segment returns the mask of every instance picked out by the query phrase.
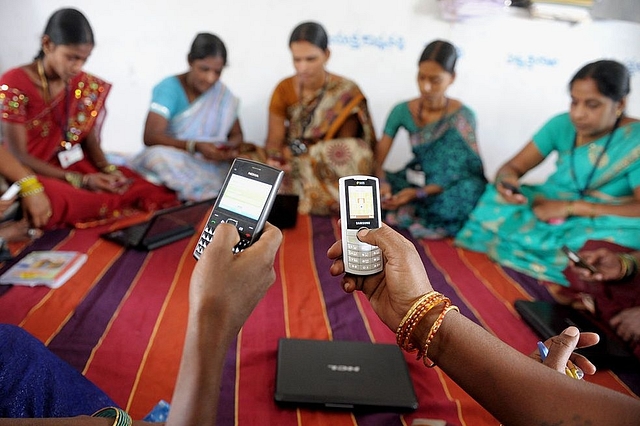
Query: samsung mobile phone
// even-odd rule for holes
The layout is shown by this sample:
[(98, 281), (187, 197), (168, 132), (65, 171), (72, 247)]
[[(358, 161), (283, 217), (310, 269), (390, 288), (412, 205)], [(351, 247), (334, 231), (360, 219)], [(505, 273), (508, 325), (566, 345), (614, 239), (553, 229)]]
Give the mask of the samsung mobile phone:
[(237, 158), (233, 163), (228, 173), (193, 253), (195, 258), (199, 259), (204, 250), (211, 240), (216, 227), (221, 223), (230, 223), (236, 227), (240, 236), (240, 241), (233, 249), (234, 253), (242, 251), (254, 242), (260, 235), (269, 214), (284, 175), (283, 171), (255, 161)]
[(20, 185), (16, 183), (14, 183), (1, 195), (0, 200), (10, 200), (15, 197), (19, 193), (20, 189)]
[(562, 250), (572, 262), (574, 262), (576, 266), (587, 269), (593, 273), (597, 273), (598, 271), (594, 266), (587, 262), (580, 256), (577, 253), (566, 246), (562, 246)]
[(358, 275), (368, 275), (382, 271), (382, 254), (379, 248), (360, 241), (356, 235), (359, 230), (363, 228), (375, 229), (381, 227), (381, 214), (379, 186), (379, 182), (377, 178), (369, 176), (347, 176), (339, 179), (339, 185), (343, 258), (345, 272)]

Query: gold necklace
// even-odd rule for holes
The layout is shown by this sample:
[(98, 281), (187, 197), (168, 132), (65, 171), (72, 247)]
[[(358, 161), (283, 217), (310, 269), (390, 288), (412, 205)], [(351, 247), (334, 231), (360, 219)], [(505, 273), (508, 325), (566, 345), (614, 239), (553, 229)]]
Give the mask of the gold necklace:
[(51, 94), (48, 82), (48, 79), (45, 74), (43, 62), (40, 58), (35, 62), (37, 62), (37, 68), (41, 83), (43, 91), (43, 97), (46, 104), (50, 103)]

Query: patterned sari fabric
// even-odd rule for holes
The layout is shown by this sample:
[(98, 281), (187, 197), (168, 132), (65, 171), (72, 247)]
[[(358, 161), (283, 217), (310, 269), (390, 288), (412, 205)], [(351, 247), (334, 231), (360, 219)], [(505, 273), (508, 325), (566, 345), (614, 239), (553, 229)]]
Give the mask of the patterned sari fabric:
[(567, 285), (567, 281), (562, 272), (569, 261), (560, 249), (564, 244), (577, 251), (587, 240), (605, 240), (636, 249), (640, 249), (640, 218), (608, 215), (604, 216), (572, 216), (561, 223), (548, 223), (537, 219), (532, 210), (532, 203), (538, 197), (563, 200), (584, 200), (592, 203), (621, 204), (632, 200), (634, 188), (640, 186), (640, 123), (636, 122), (620, 127), (612, 134), (607, 148), (599, 162), (598, 158), (605, 148), (609, 139), (609, 134), (589, 144), (574, 148), (575, 131), (567, 113), (552, 118), (532, 139), (544, 157), (557, 151), (556, 171), (541, 185), (522, 185), (521, 189), (529, 202), (523, 205), (506, 203), (493, 185), (488, 185), (467, 223), (457, 235), (456, 242), (459, 246), (486, 253), (493, 259), (504, 265), (540, 279)]
[[(389, 215), (389, 219), (395, 216), (399, 226), (408, 229), (415, 238), (455, 235), (463, 225), (485, 188), (486, 182), (481, 158), (478, 153), (475, 132), (475, 117), (472, 111), (465, 106), (435, 122), (418, 129), (408, 109), (406, 102), (393, 109), (384, 132), (393, 138), (399, 126), (408, 127), (414, 158), (400, 171), (386, 173), (387, 180), (391, 184), (393, 193), (413, 186), (407, 179), (407, 171), (419, 170), (425, 174), (425, 184), (434, 184), (444, 188), (441, 193), (411, 202)], [(393, 129), (388, 128), (391, 122), (397, 122), (398, 126)]]
[[(4, 121), (24, 125), (27, 132), (27, 150), (31, 155), (56, 167), (62, 168), (57, 154), (63, 150), (61, 141), (65, 140), (74, 145), (80, 144), (84, 150), (83, 142), (91, 132), (98, 134), (106, 112), (104, 104), (110, 88), (109, 84), (92, 75), (82, 72), (70, 81), (68, 90), (64, 90), (48, 103), (43, 98), (38, 87), (31, 81), (27, 73), (20, 67), (9, 71), (0, 78), (0, 110)], [(151, 210), (176, 204), (177, 200), (174, 193), (166, 188), (154, 185), (127, 168), (119, 169), (132, 182), (124, 194), (97, 192), (76, 188), (64, 181), (46, 176), (39, 176), (51, 201), (53, 214), (46, 227), (69, 226), (84, 227), (115, 219), (138, 209)], [(93, 164), (85, 150), (83, 159), (67, 167), (65, 171), (86, 174), (99, 172), (98, 168)], [(65, 136), (63, 128), (67, 130)]]
[[(300, 195), (299, 212), (323, 215), (336, 214), (339, 210), (338, 179), (343, 176), (358, 174), (369, 175), (373, 173), (375, 134), (364, 95), (355, 83), (342, 77), (330, 75), (324, 87), (318, 91), (315, 97), (307, 102), (301, 103), (296, 96), (292, 78), (284, 79), (276, 89), (271, 102), (270, 111), (285, 118), (290, 123), (286, 138), (290, 142), (298, 138), (304, 139), (308, 148), (306, 153), (292, 158), (292, 173), (285, 179), (284, 191)], [(356, 117), (360, 124), (360, 133), (355, 137), (344, 138), (336, 137), (341, 127), (352, 116)], [(305, 116), (312, 110), (308, 125), (304, 126)]]
[[(169, 122), (168, 133), (176, 139), (213, 143), (226, 146), (229, 132), (236, 120), (239, 101), (223, 83), (219, 81), (191, 104), (178, 78), (173, 75), (159, 83), (154, 89), (150, 111), (161, 115)], [(132, 160), (131, 164), (134, 169), (152, 181), (161, 183), (177, 192), (181, 200), (203, 200), (217, 196), (231, 163), (227, 162), (211, 162), (198, 153), (193, 155), (183, 150), (172, 147), (156, 145), (146, 148)]]

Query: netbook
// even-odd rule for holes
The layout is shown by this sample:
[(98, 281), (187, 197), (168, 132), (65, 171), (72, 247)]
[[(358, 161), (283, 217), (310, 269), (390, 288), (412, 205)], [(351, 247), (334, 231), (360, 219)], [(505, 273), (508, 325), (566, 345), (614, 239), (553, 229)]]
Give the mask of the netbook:
[(342, 409), (357, 411), (384, 411), (403, 412), (416, 410), (418, 403), (405, 359), (397, 345), (350, 341), (336, 341), (281, 338), (279, 342), (277, 361), (275, 400), (279, 405), (291, 407), (304, 406), (315, 408)]
[(108, 232), (100, 236), (103, 238), (112, 241), (129, 248), (147, 251), (153, 250), (181, 239), (186, 238), (194, 234), (198, 226), (213, 205), (215, 198), (202, 201), (189, 202), (173, 207), (157, 211), (146, 221)]
[(628, 346), (615, 333), (610, 327), (599, 322), (590, 314), (559, 303), (543, 301), (531, 301), (517, 300), (514, 304), (515, 308), (534, 331), (545, 340), (559, 334), (570, 325), (576, 326), (579, 330), (598, 333), (600, 337), (599, 343), (593, 346), (575, 351), (585, 356), (598, 368), (609, 368), (614, 367), (626, 370), (640, 368), (640, 362), (636, 359)]

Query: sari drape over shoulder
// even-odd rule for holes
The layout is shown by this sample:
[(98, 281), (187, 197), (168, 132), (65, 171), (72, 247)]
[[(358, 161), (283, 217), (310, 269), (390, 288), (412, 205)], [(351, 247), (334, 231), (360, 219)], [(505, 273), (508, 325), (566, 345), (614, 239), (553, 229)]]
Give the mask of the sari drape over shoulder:
[[(62, 168), (57, 155), (64, 149), (65, 143), (81, 146), (84, 151), (83, 159), (67, 167), (65, 171), (86, 174), (100, 172), (88, 157), (83, 143), (91, 132), (98, 135), (106, 113), (105, 104), (111, 85), (95, 76), (82, 72), (69, 81), (67, 90), (63, 90), (48, 103), (43, 98), (38, 87), (33, 83), (23, 68), (14, 68), (0, 77), (0, 109), (3, 121), (24, 125), (27, 133), (27, 149), (29, 154), (56, 167)], [(132, 181), (127, 191), (121, 195), (76, 188), (64, 181), (46, 176), (39, 176), (51, 201), (53, 215), (45, 227), (50, 228), (58, 226), (88, 226), (117, 218), (136, 210), (152, 210), (176, 204), (177, 200), (173, 191), (152, 184), (128, 168), (120, 168), (121, 172)]]
[[(287, 131), (287, 143), (297, 139), (304, 139), (308, 148), (308, 152), (292, 158), (292, 173), (285, 178), (284, 190), (300, 196), (299, 212), (324, 215), (337, 213), (339, 209), (338, 179), (343, 176), (358, 174), (369, 175), (373, 173), (374, 158), (375, 134), (364, 94), (354, 82), (343, 77), (330, 74), (324, 86), (312, 99), (300, 102), (296, 94), (293, 76), (284, 80), (275, 88), (270, 105), (270, 113), (283, 117), (289, 124)], [(354, 137), (337, 137), (338, 133), (347, 120), (353, 116), (359, 121), (360, 133)], [(304, 118), (312, 110), (310, 119)], [(304, 125), (308, 119), (308, 125)]]
[[(168, 122), (167, 133), (178, 140), (190, 140), (226, 145), (230, 131), (238, 118), (239, 100), (220, 80), (192, 103), (188, 101), (187, 96), (177, 77), (173, 76), (165, 79), (154, 88), (150, 111), (163, 116)], [(199, 153), (193, 155), (183, 150), (166, 146), (157, 145), (146, 148), (132, 160), (132, 167), (152, 181), (161, 183), (177, 192), (181, 200), (203, 200), (217, 196), (230, 166), (231, 162), (215, 162), (207, 160)]]
[[(458, 234), (456, 240), (457, 245), (476, 251), (485, 252), (492, 258), (504, 265), (540, 279), (567, 285), (567, 281), (562, 272), (569, 262), (561, 250), (563, 244), (577, 251), (588, 240), (604, 240), (640, 250), (640, 218), (608, 215), (590, 217), (580, 216), (571, 216), (561, 223), (553, 224), (537, 219), (532, 209), (532, 203), (538, 197), (565, 200), (584, 200), (592, 203), (621, 204), (632, 200), (634, 188), (640, 186), (640, 122), (631, 123), (616, 129), (600, 162), (596, 160), (607, 144), (608, 134), (589, 144), (574, 148), (573, 143), (576, 133), (567, 113), (552, 118), (532, 139), (544, 157), (557, 151), (556, 171), (542, 185), (521, 185), (522, 191), (529, 203), (523, 205), (506, 203), (493, 185), (489, 185), (471, 214), (469, 220)], [(585, 185), (589, 186), (581, 196)]]
[(400, 227), (408, 228), (415, 238), (430, 236), (454, 236), (463, 225), (484, 190), (486, 183), (482, 161), (478, 153), (475, 130), (475, 116), (472, 110), (464, 105), (454, 112), (433, 123), (420, 127), (416, 125), (408, 107), (408, 102), (403, 102), (392, 110), (385, 127), (385, 134), (393, 138), (401, 126), (410, 132), (410, 140), (414, 157), (404, 168), (395, 172), (385, 172), (394, 194), (408, 187), (416, 187), (407, 180), (407, 171), (419, 170), (425, 177), (425, 185), (432, 184), (440, 186), (443, 192), (415, 200), (400, 208), (397, 213), (393, 213)]

